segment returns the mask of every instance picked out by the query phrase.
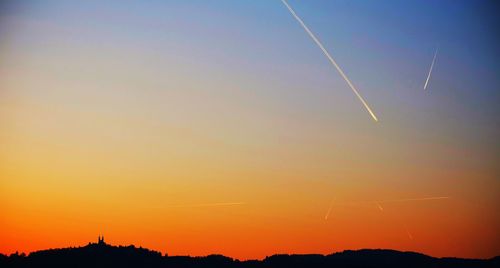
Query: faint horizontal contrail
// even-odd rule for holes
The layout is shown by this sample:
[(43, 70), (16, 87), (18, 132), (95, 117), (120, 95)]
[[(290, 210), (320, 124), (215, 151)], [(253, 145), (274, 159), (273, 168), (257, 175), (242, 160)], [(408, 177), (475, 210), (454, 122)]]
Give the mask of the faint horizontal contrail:
[(434, 66), (438, 51), (438, 48), (436, 48), (436, 50), (434, 54), (434, 55), (429, 71), (424, 87), (424, 91), (425, 90), (427, 86), (430, 79), (433, 68), (433, 66)]
[(207, 203), (195, 204), (177, 205), (173, 205), (169, 207), (205, 207), (222, 206), (229, 206), (240, 205), (244, 205), (248, 203), (242, 202), (227, 202), (225, 203)]
[(398, 202), (418, 201), (436, 200), (444, 199), (448, 199), (451, 197), (427, 197), (423, 198), (416, 198), (402, 199), (384, 200), (379, 201), (375, 201), (373, 202), (381, 203)]
[(330, 55), (321, 43), (316, 37), (309, 29), (301, 19), (289, 5), (286, 0), (282, 0), (283, 4), (285, 5), (292, 15), (301, 25), (304, 29), (323, 52), (328, 59), (333, 65), (344, 79), (355, 94), (362, 103), (367, 110), (375, 121), (379, 121), (368, 105), (348, 78), (336, 62)]
[(362, 201), (347, 202), (341, 203), (336, 203), (339, 205), (352, 205), (369, 204), (373, 204), (377, 205), (382, 212), (383, 208), (381, 205), (383, 203), (401, 202), (420, 201), (439, 200), (444, 199), (448, 199), (452, 197), (448, 197), (444, 196), (442, 197), (429, 197), (417, 198), (397, 199), (382, 200)]

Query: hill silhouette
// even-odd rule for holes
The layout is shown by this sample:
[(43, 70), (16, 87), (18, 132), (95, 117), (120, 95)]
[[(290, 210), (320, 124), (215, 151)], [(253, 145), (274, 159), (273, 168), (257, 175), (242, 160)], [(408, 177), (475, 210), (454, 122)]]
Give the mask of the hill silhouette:
[(500, 267), (500, 256), (490, 259), (437, 258), (414, 252), (402, 252), (394, 250), (370, 249), (356, 250), (358, 251), (348, 250), (328, 255), (313, 254), (297, 255), (280, 254), (267, 257), (262, 260), (255, 260), (241, 261), (220, 255), (211, 255), (203, 257), (177, 256), (171, 256), (163, 255), (159, 252), (135, 246), (113, 246), (105, 243), (103, 239), (99, 239), (99, 243), (91, 243), (82, 247), (77, 247), (45, 250), (33, 252), (28, 255), (14, 253), (9, 256), (0, 254), (0, 267), (174, 267), (178, 268), (211, 267), (227, 268), (232, 267), (243, 267), (247, 268), (254, 267), (270, 268), (279, 267), (336, 267), (340, 268), (371, 267), (382, 267), (386, 268), (399, 267)]

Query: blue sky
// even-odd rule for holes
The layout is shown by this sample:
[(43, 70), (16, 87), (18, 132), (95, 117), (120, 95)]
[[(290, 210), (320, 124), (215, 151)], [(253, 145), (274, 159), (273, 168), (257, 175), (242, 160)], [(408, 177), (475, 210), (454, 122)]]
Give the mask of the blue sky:
[[(498, 192), (500, 119), (498, 115), (500, 98), (500, 56), (498, 40), (498, 4), (489, 1), (288, 1), (297, 13), (322, 42), (378, 116), (380, 123), (374, 122), (342, 78), (311, 39), (279, 0), (245, 1), (10, 1), (0, 6), (0, 118), (3, 122), (0, 144), (9, 149), (0, 154), (0, 158), (26, 168), (0, 171), (19, 179), (2, 181), (4, 191), (11, 194), (8, 204), (18, 204), (17, 196), (29, 196), (29, 192), (15, 192), (27, 169), (35, 174), (53, 166), (39, 164), (53, 159), (69, 162), (67, 172), (96, 175), (87, 177), (89, 185), (103, 181), (99, 174), (109, 174), (109, 188), (117, 181), (131, 189), (140, 188), (146, 180), (159, 191), (167, 187), (174, 195), (163, 194), (158, 202), (173, 203), (199, 196), (184, 190), (206, 185), (200, 196), (210, 197), (211, 188), (234, 190), (244, 197), (258, 196), (261, 203), (279, 196), (286, 198), (289, 193), (279, 192), (286, 185), (298, 192), (311, 188), (302, 198), (329, 204), (333, 192), (347, 199), (356, 199), (362, 193), (385, 199), (447, 194), (455, 198), (446, 211), (464, 210), (449, 217), (447, 224), (463, 220), (463, 225), (446, 230), (435, 228), (433, 232), (448, 235), (440, 243), (428, 238), (423, 244), (403, 247), (438, 254), (482, 256), (498, 251)], [(423, 87), (436, 47), (439, 51), (428, 89), (424, 92)], [(467, 235), (455, 241), (454, 231), (473, 236), (477, 225), (487, 226), (472, 244)], [(303, 205), (285, 216), (292, 218), (310, 213), (309, 206)], [(48, 179), (60, 186), (67, 175), (63, 169)], [(86, 182), (69, 176), (69, 184), (87, 187)], [(446, 251), (458, 242), (464, 251)], [(272, 213), (253, 217), (258, 224)], [(189, 179), (175, 181), (172, 174), (184, 175)], [(125, 180), (120, 177), (122, 168), (130, 173)], [(29, 177), (27, 185), (37, 185), (36, 178)], [(446, 215), (437, 206), (433, 215)], [(330, 249), (323, 244), (313, 249)]]

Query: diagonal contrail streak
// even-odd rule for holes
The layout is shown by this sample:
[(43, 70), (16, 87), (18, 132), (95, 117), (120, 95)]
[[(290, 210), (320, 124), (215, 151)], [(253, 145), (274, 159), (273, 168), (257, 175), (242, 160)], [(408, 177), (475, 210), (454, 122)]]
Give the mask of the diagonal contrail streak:
[(433, 68), (433, 66), (434, 66), (438, 51), (438, 48), (436, 48), (436, 50), (434, 54), (434, 55), (429, 71), (424, 87), (424, 91), (427, 87), (428, 83), (430, 79)]
[(412, 240), (413, 240), (413, 236), (412, 235), (406, 227), (405, 229), (409, 239)]
[(281, 0), (290, 12), (295, 19), (299, 22), (304, 29), (323, 52), (328, 59), (337, 70), (344, 79), (355, 94), (375, 121), (378, 121), (377, 117), (363, 98), (348, 78), (336, 62), (331, 56), (321, 43), (316, 37), (309, 29), (302, 20), (295, 12), (287, 2), (286, 0)]
[(334, 203), (335, 199), (333, 199), (329, 208), (325, 216), (325, 220), (328, 220), (328, 218), (334, 205)]

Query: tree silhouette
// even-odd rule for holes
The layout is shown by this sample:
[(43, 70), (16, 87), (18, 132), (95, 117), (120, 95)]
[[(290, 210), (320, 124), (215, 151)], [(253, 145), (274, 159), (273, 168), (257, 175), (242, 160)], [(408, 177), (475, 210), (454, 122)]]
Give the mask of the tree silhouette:
[(113, 246), (105, 243), (103, 238), (99, 237), (98, 243), (90, 243), (86, 246), (73, 248), (51, 249), (33, 252), (28, 255), (15, 253), (8, 256), (0, 254), (0, 267), (116, 267), (166, 267), (185, 268), (204, 267), (211, 268), (242, 267), (246, 268), (255, 267), (269, 268), (280, 267), (330, 267), (347, 268), (362, 267), (375, 268), (382, 267), (386, 268), (397, 267), (454, 267), (458, 268), (473, 267), (500, 267), (500, 256), (490, 259), (435, 258), (423, 254), (411, 252), (403, 252), (392, 250), (369, 249), (354, 251), (349, 250), (328, 255), (313, 254), (305, 255), (274, 255), (261, 260), (255, 260), (241, 261), (220, 255), (211, 255), (203, 257), (177, 256), (163, 255), (159, 252), (135, 246)]

